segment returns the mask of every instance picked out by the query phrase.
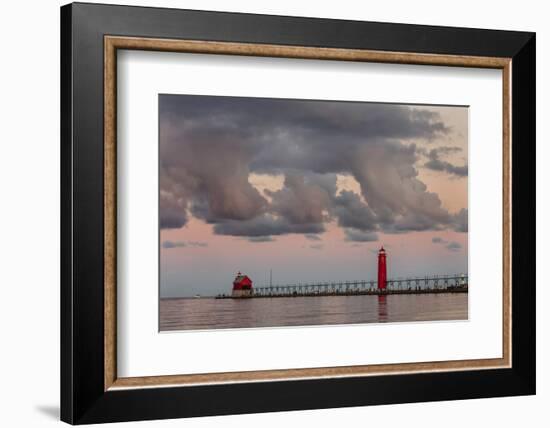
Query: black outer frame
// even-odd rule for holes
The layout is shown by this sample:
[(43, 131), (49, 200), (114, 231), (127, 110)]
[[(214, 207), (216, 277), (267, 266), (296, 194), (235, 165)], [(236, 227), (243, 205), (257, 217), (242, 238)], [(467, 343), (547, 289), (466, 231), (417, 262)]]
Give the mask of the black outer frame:
[[(76, 424), (356, 406), (535, 394), (535, 37), (535, 33), (258, 15), (76, 3), (61, 7), (61, 420)], [(383, 376), (301, 380), (108, 391), (104, 392), (103, 188), (103, 35), (110, 35), (363, 49), (438, 54), (508, 57), (512, 59), (512, 349), (512, 368)]]

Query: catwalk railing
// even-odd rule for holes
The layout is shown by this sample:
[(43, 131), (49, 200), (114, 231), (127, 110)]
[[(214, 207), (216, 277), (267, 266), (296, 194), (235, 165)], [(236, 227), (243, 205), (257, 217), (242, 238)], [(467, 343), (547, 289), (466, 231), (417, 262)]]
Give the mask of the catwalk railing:
[(418, 277), (387, 279), (386, 289), (379, 289), (377, 281), (361, 280), (308, 283), (277, 285), (254, 287), (249, 297), (279, 297), (302, 296), (347, 295), (414, 294), (454, 292), (468, 292), (468, 276), (464, 274), (454, 274), (452, 275), (438, 275)]

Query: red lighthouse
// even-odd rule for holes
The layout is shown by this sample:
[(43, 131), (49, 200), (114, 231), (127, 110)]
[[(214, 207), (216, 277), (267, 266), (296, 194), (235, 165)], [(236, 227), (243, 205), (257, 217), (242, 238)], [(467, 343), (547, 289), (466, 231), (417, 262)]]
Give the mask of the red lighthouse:
[(378, 290), (386, 290), (387, 280), (386, 257), (386, 252), (383, 247), (379, 250), (378, 257)]
[(251, 279), (246, 275), (240, 273), (242, 272), (238, 272), (233, 282), (232, 297), (246, 297), (252, 295), (252, 286), (253, 284)]

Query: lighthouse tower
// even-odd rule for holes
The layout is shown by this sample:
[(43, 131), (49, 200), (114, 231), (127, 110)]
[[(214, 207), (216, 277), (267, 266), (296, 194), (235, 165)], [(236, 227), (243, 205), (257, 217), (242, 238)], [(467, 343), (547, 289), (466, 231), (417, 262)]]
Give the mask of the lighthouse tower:
[(382, 246), (378, 254), (378, 290), (385, 290), (387, 285), (387, 280), (386, 257), (386, 251)]

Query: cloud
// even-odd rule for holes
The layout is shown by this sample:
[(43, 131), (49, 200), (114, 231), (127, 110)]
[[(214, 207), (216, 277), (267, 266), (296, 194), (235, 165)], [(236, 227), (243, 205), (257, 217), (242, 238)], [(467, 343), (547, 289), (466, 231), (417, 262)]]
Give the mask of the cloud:
[(345, 228), (352, 228), (363, 231), (373, 231), (377, 229), (377, 218), (373, 211), (363, 202), (361, 200), (358, 194), (350, 191), (344, 190), (339, 195), (334, 198), (334, 213), (338, 220), (338, 224)]
[(274, 242), (275, 240), (270, 236), (251, 236), (253, 237), (249, 237), (248, 240), (250, 242), (260, 243), (267, 242)]
[(418, 173), (415, 167), (416, 157), (416, 148), (414, 144), (406, 145), (394, 142), (382, 142), (378, 141), (360, 147), (352, 160), (352, 169), (354, 176), (361, 186), (361, 191), (370, 208), (377, 217), (379, 223), (384, 230), (393, 231), (396, 227), (402, 231), (408, 230), (408, 224), (412, 225), (410, 230), (419, 230), (418, 222), (430, 223), (429, 227), (424, 225), (420, 228), (425, 231), (429, 228), (436, 229), (449, 222), (449, 213), (443, 207), (438, 195), (427, 190), (427, 186), (417, 178)]
[(188, 245), (183, 241), (165, 241), (162, 243), (162, 247), (166, 249), (169, 249), (182, 247), (186, 247)]
[(266, 214), (250, 220), (240, 221), (230, 220), (216, 223), (213, 230), (215, 234), (224, 235), (237, 236), (256, 237), (274, 235), (282, 235), (294, 233), (311, 234), (316, 234), (324, 232), (324, 223), (313, 223), (293, 224), (289, 222), (284, 218), (271, 216)]
[(165, 206), (162, 208), (162, 213), (160, 216), (160, 229), (178, 229), (184, 226), (187, 222), (187, 215), (185, 211), (180, 207), (171, 207)]
[(183, 197), (179, 197), (170, 191), (161, 189), (160, 194), (160, 216), (159, 220), (161, 229), (178, 229), (184, 226), (187, 222), (188, 218), (186, 210), (186, 201)]
[(365, 232), (357, 229), (349, 228), (345, 228), (344, 231), (346, 237), (346, 241), (355, 242), (370, 242), (378, 240), (378, 234), (371, 232)]
[(468, 165), (456, 166), (446, 161), (440, 160), (440, 155), (454, 152), (456, 148), (450, 147), (443, 147), (430, 150), (427, 155), (429, 159), (423, 166), (432, 170), (445, 172), (449, 174), (458, 176), (459, 177), (466, 177), (468, 174)]
[[(376, 232), (399, 233), (415, 230), (465, 229), (463, 213), (450, 213), (444, 208), (438, 195), (430, 191), (418, 177), (416, 163), (422, 151), (413, 142), (419, 140), (429, 141), (451, 132), (438, 113), (427, 108), (385, 104), (178, 95), (161, 95), (160, 100), (160, 161), (161, 181), (160, 228), (178, 228), (184, 226), (191, 215), (212, 225), (215, 234), (256, 238), (297, 233), (313, 235), (323, 233), (328, 222), (334, 221), (343, 228), (348, 240), (376, 240)], [(274, 191), (267, 189), (261, 194), (248, 180), (251, 173), (284, 176), (283, 188)], [(360, 184), (360, 194), (347, 190), (337, 193), (337, 174), (352, 176)], [(439, 155), (452, 149), (439, 148), (437, 152), (426, 154), (430, 161), (440, 161)], [(458, 175), (466, 172), (456, 168), (452, 173)], [(450, 166), (443, 165), (444, 171), (451, 171)]]
[(313, 234), (305, 234), (304, 237), (309, 240), (314, 241), (320, 241), (322, 239), (319, 235)]
[(208, 243), (199, 241), (188, 241), (187, 244), (188, 246), (193, 247), (207, 247), (208, 245)]
[(165, 249), (181, 248), (186, 247), (207, 247), (209, 243), (197, 241), (173, 241), (167, 240), (162, 243), (162, 247)]
[(446, 245), (446, 247), (447, 249), (451, 251), (459, 251), (462, 247), (463, 246), (459, 243), (454, 241), (450, 242)]
[(291, 172), (286, 174), (283, 189), (273, 192), (266, 189), (266, 194), (272, 198), (271, 210), (276, 214), (286, 219), (289, 223), (294, 224), (322, 223), (328, 220), (326, 213), (330, 209), (332, 196), (336, 191), (336, 175), (300, 174)]
[(453, 216), (453, 229), (458, 232), (468, 232), (468, 210), (463, 208), (458, 213)]
[(449, 155), (454, 153), (458, 153), (462, 151), (462, 148), (457, 146), (440, 146), (433, 149), (428, 150), (422, 147), (417, 147), (417, 152), (422, 155), (428, 157), (430, 157), (430, 153), (434, 151), (435, 150), (436, 155)]
[(455, 252), (458, 251), (462, 248), (461, 244), (455, 241), (448, 241), (440, 237), (433, 237), (432, 239), (432, 243), (442, 245), (444, 245), (447, 250)]
[(407, 213), (407, 214), (396, 219), (394, 223), (390, 227), (386, 229), (386, 233), (402, 233), (412, 231), (443, 230), (447, 222), (438, 223), (434, 223), (433, 219), (430, 216), (417, 213)]

